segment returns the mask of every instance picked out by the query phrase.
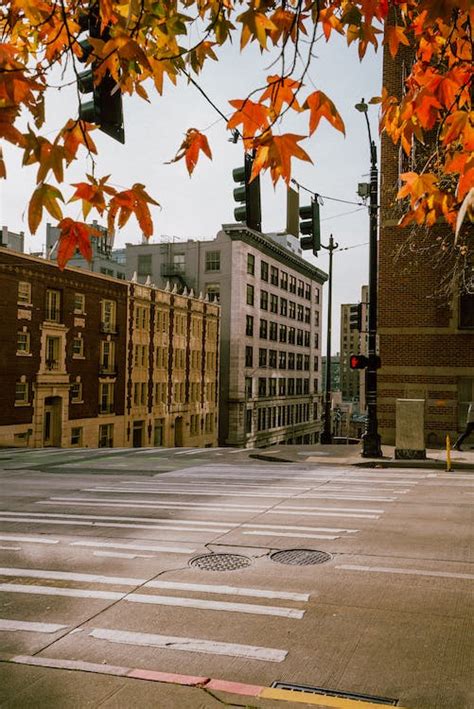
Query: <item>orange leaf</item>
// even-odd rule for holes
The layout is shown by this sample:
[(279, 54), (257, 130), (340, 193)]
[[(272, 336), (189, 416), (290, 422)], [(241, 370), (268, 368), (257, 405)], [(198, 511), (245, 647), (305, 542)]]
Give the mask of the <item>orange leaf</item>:
[(233, 129), (238, 125), (242, 124), (242, 129), (244, 141), (253, 138), (256, 132), (267, 128), (269, 124), (269, 109), (261, 103), (255, 103), (249, 99), (245, 100), (233, 100), (228, 102), (238, 110), (230, 118), (227, 125), (228, 129)]
[(78, 149), (81, 144), (85, 146), (90, 153), (97, 154), (97, 149), (89, 134), (90, 130), (95, 130), (96, 126), (82, 121), (75, 121), (70, 118), (60, 133), (63, 139), (64, 149), (68, 165), (75, 157)]
[(237, 21), (242, 23), (241, 46), (242, 50), (249, 41), (256, 39), (259, 43), (262, 49), (266, 49), (267, 35), (279, 28), (262, 12), (251, 8), (237, 17)]
[(206, 136), (196, 129), (190, 128), (187, 132), (185, 138), (176, 155), (168, 164), (179, 161), (184, 157), (189, 174), (191, 175), (198, 160), (200, 151), (202, 151), (210, 159), (212, 159), (212, 154)]
[(60, 231), (57, 261), (60, 269), (63, 270), (68, 261), (73, 257), (78, 249), (87, 261), (92, 261), (92, 249), (90, 241), (91, 235), (99, 236), (100, 232), (93, 227), (81, 222), (75, 221), (68, 217), (61, 220), (58, 225)]
[(312, 135), (318, 126), (320, 121), (323, 117), (335, 128), (340, 131), (345, 135), (345, 126), (333, 102), (321, 91), (316, 91), (309, 95), (303, 105), (303, 109), (310, 109), (310, 123), (309, 125), (310, 135)]
[(42, 182), (35, 190), (30, 201), (28, 212), (28, 222), (31, 233), (34, 234), (41, 221), (43, 209), (44, 207), (54, 218), (58, 220), (62, 219), (62, 211), (57, 200), (64, 201), (61, 192), (53, 186)]
[(115, 220), (118, 214), (119, 223), (119, 228), (123, 227), (127, 222), (131, 214), (134, 213), (145, 237), (148, 238), (153, 234), (153, 225), (148, 205), (148, 203), (159, 206), (157, 202), (150, 197), (146, 192), (143, 185), (139, 183), (135, 183), (131, 189), (120, 192), (115, 195), (110, 202), (108, 218), (108, 229), (110, 233), (114, 233)]
[(105, 194), (112, 196), (116, 194), (116, 190), (106, 184), (109, 176), (104, 177), (99, 180), (88, 174), (89, 183), (82, 182), (73, 184), (76, 189), (74, 195), (70, 198), (69, 203), (81, 199), (82, 201), (82, 208), (84, 219), (86, 218), (92, 208), (96, 209), (101, 216), (106, 209)]
[(274, 136), (271, 132), (267, 132), (265, 135), (255, 141), (256, 154), (251, 176), (252, 180), (263, 169), (270, 169), (271, 177), (274, 185), (282, 177), (288, 185), (291, 177), (291, 159), (294, 157), (305, 161), (312, 162), (308, 154), (297, 144), (306, 137), (293, 134), (286, 134), (279, 136)]
[(267, 87), (260, 98), (260, 102), (270, 100), (270, 108), (277, 116), (282, 109), (283, 103), (286, 103), (298, 112), (302, 110), (296, 98), (296, 94), (302, 83), (289, 78), (284, 78), (278, 75), (267, 76)]
[(425, 195), (435, 191), (436, 187), (437, 177), (433, 173), (420, 174), (413, 172), (409, 172), (400, 174), (401, 180), (405, 183), (398, 192), (397, 198), (409, 197), (413, 206), (419, 199)]
[(393, 59), (397, 55), (399, 46), (401, 44), (409, 47), (409, 41), (405, 34), (404, 28), (396, 25), (386, 25), (385, 31), (385, 35), (384, 44), (388, 45), (390, 53)]

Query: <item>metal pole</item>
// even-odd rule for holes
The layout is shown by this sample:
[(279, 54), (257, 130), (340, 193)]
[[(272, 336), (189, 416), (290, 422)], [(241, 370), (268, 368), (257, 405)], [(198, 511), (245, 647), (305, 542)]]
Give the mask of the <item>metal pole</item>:
[(367, 415), (366, 430), (362, 438), (362, 456), (370, 458), (382, 458), (381, 439), (378, 433), (377, 410), (377, 296), (378, 244), (377, 240), (378, 234), (378, 181), (377, 152), (375, 142), (371, 140), (370, 127), (368, 121), (367, 114), (365, 114), (369, 131), (371, 164), (370, 177), (370, 201), (369, 212), (370, 220), (369, 243), (369, 274), (368, 293), (369, 297), (368, 314), (368, 364), (366, 378), (366, 391)]
[(331, 338), (332, 316), (332, 269), (333, 251), (338, 248), (338, 244), (334, 242), (332, 234), (330, 235), (329, 246), (320, 245), (329, 251), (329, 267), (328, 290), (328, 307), (327, 330), (326, 377), (324, 413), (324, 427), (320, 437), (321, 444), (332, 444), (331, 417)]

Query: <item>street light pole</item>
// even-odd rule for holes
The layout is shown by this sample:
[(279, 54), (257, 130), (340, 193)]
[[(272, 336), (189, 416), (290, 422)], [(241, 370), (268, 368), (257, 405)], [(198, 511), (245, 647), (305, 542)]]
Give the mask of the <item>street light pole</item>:
[(333, 251), (338, 248), (338, 244), (334, 242), (332, 234), (330, 235), (329, 246), (320, 245), (329, 251), (329, 267), (328, 290), (328, 306), (327, 329), (327, 344), (326, 367), (325, 399), (324, 406), (324, 427), (320, 437), (320, 443), (325, 444), (332, 444), (331, 417), (331, 338), (332, 316), (332, 269)]
[(369, 213), (369, 270), (368, 295), (369, 299), (368, 312), (368, 364), (366, 372), (366, 390), (367, 412), (366, 429), (362, 439), (362, 457), (377, 458), (382, 457), (381, 440), (378, 430), (377, 413), (377, 314), (378, 248), (378, 173), (376, 145), (372, 138), (368, 116), (368, 106), (363, 99), (355, 108), (365, 115), (370, 147), (370, 190)]

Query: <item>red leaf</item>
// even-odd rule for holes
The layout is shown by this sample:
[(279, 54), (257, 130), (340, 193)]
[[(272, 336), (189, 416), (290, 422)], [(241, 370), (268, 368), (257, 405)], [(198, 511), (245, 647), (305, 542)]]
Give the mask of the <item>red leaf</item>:
[(87, 261), (91, 261), (92, 257), (92, 250), (90, 240), (91, 235), (100, 235), (97, 229), (84, 223), (75, 221), (68, 217), (61, 220), (58, 225), (60, 233), (57, 261), (60, 269), (63, 270), (68, 261), (73, 257), (77, 248)]

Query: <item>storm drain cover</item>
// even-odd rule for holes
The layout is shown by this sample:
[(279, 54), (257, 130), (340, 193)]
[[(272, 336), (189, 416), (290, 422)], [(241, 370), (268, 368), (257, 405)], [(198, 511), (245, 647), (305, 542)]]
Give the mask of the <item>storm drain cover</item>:
[(369, 702), (372, 704), (378, 704), (388, 706), (398, 706), (398, 700), (396, 699), (372, 695), (362, 694), (311, 686), (274, 681), (271, 686), (273, 688), (290, 690), (296, 692), (314, 694), (332, 697), (348, 699), (354, 699), (361, 702)]
[(311, 565), (320, 564), (330, 560), (332, 558), (330, 554), (322, 551), (303, 549), (291, 549), (289, 550), (283, 550), (272, 553), (270, 557), (273, 562), (289, 565)]
[(196, 567), (202, 570), (209, 571), (231, 571), (244, 568), (250, 566), (252, 562), (250, 558), (242, 555), (234, 554), (207, 554), (193, 559), (189, 562), (191, 567)]

